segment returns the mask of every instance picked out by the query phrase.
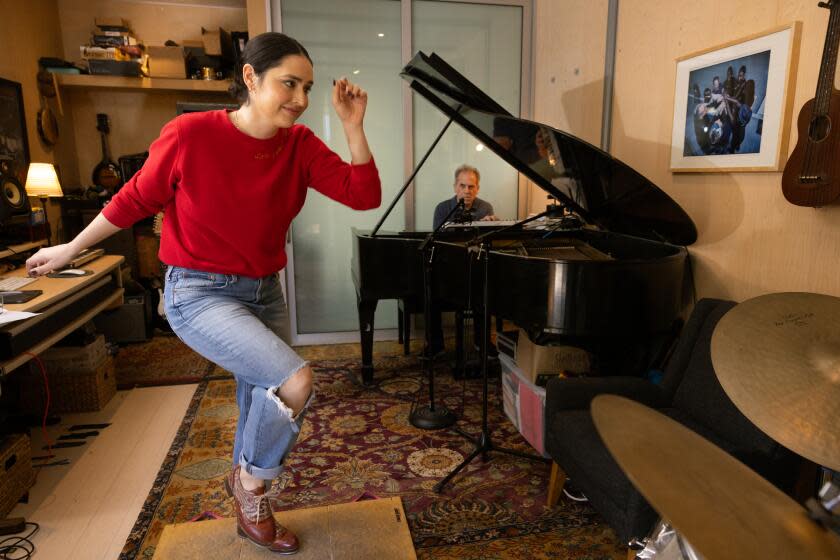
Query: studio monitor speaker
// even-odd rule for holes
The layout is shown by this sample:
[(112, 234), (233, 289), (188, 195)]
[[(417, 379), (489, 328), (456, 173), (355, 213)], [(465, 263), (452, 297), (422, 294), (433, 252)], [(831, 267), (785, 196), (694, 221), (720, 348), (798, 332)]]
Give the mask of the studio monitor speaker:
[(31, 210), (28, 198), (25, 189), (8, 167), (6, 167), (6, 171), (0, 168), (0, 224), (5, 223), (12, 217), (17, 216), (28, 216)]

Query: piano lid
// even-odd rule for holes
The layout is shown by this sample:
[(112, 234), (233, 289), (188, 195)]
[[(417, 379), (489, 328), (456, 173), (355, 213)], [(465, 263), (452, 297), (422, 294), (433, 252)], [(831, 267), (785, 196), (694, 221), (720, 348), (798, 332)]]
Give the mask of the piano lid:
[(516, 169), (587, 221), (606, 230), (681, 245), (689, 245), (698, 239), (694, 222), (673, 199), (638, 172), (600, 149), (576, 137), (543, 124), (516, 118), (434, 53), (430, 57), (419, 51), (401, 72), (411, 87)]

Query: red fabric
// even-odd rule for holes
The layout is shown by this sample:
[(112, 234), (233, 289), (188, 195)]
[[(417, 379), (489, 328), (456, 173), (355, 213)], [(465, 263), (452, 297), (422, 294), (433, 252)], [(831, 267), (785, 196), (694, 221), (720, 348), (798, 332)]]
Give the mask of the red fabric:
[(159, 257), (164, 263), (210, 272), (260, 277), (274, 273), (286, 266), (285, 237), (291, 221), (301, 209), (310, 186), (325, 195), (356, 210), (377, 208), (381, 200), (381, 184), (374, 160), (362, 165), (352, 165), (344, 162), (303, 124), (280, 130), (273, 138), (263, 140), (250, 137), (235, 128), (223, 110), (181, 115), (165, 125), (158, 139), (152, 143), (146, 164), (113, 198), (103, 211), (106, 218), (117, 227), (125, 228), (164, 209), (165, 214)]

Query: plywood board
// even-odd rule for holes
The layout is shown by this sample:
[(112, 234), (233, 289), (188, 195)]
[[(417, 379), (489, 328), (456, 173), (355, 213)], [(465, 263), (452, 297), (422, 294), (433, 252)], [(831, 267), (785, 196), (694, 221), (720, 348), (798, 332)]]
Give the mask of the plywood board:
[[(325, 559), (342, 560), (385, 558), (392, 560), (417, 560), (403, 508), (399, 498), (372, 500), (275, 513), (277, 520), (296, 534), (301, 542), (300, 550), (294, 555), (295, 560)], [(232, 558), (243, 560), (276, 558), (277, 555), (238, 536), (234, 517), (225, 519), (169, 525), (165, 527), (155, 552), (154, 560), (174, 560), (200, 558), (204, 560), (226, 560)]]

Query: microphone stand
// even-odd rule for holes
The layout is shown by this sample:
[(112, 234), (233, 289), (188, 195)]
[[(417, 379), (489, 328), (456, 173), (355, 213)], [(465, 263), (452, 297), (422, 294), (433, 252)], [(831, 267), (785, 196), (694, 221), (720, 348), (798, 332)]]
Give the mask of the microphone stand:
[(434, 430), (448, 427), (455, 423), (456, 419), (455, 414), (444, 406), (435, 407), (434, 392), (434, 356), (432, 355), (431, 326), (432, 286), (432, 276), (434, 253), (434, 236), (449, 220), (455, 212), (464, 208), (464, 200), (459, 200), (455, 207), (450, 211), (439, 226), (426, 237), (419, 247), (423, 260), (425, 341), (425, 368), (429, 384), (429, 403), (427, 407), (414, 408), (409, 415), (409, 420), (412, 425), (421, 429)]
[[(467, 433), (457, 427), (453, 428), (457, 433), (474, 443), (474, 451), (444, 478), (433, 487), (435, 493), (440, 493), (447, 484), (465, 467), (480, 454), (483, 462), (488, 462), (488, 452), (494, 451), (520, 457), (531, 460), (546, 462), (547, 458), (497, 446), (492, 441), (488, 423), (488, 397), (489, 391), (488, 368), (488, 336), (490, 325), (489, 300), (489, 256), (490, 242), (484, 242), (491, 234), (506, 231), (509, 227), (503, 229), (478, 236), (470, 246), (468, 250), (472, 252), (478, 252), (476, 258), (482, 260), (483, 270), (483, 280), (482, 309), (483, 321), (481, 352), (481, 365), (483, 385), (481, 432), (476, 436)], [(552, 212), (548, 210), (522, 223), (527, 223)]]

